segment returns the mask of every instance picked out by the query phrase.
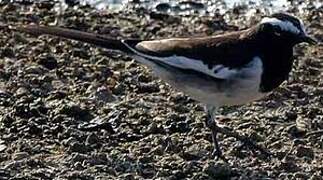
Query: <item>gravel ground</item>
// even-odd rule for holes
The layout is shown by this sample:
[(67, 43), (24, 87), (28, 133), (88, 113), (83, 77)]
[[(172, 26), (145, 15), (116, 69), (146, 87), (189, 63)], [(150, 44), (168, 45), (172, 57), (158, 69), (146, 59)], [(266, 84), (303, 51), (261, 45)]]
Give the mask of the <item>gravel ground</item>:
[[(246, 27), (258, 21), (263, 11), (258, 9), (252, 17), (247, 15), (246, 7), (238, 7), (228, 10), (222, 15), (216, 13), (212, 16), (201, 16), (194, 14), (182, 16), (161, 14), (138, 7), (125, 9), (121, 12), (98, 11), (87, 6), (75, 8), (69, 7), (58, 16), (56, 5), (50, 2), (32, 3), (25, 1), (18, 3), (8, 3), (0, 0), (0, 101), (0, 179), (168, 179), (323, 179), (323, 80), (323, 44), (313, 47), (301, 45), (296, 48), (296, 61), (289, 80), (265, 99), (247, 105), (220, 109), (221, 113), (226, 116), (224, 123), (233, 130), (248, 136), (269, 149), (276, 156), (270, 159), (246, 149), (239, 150), (239, 142), (232, 138), (220, 135), (220, 143), (229, 162), (216, 161), (209, 158), (212, 148), (210, 131), (203, 124), (205, 117), (202, 105), (179, 92), (152, 75), (150, 70), (134, 62), (129, 58), (114, 54), (87, 44), (45, 36), (35, 37), (8, 30), (7, 25), (32, 24), (57, 25), (106, 34), (111, 37), (152, 38), (194, 36), (215, 34)], [(289, 7), (291, 12), (302, 18), (309, 28), (309, 33), (322, 42), (323, 38), (323, 8), (317, 10), (308, 1), (301, 12), (294, 6)]]

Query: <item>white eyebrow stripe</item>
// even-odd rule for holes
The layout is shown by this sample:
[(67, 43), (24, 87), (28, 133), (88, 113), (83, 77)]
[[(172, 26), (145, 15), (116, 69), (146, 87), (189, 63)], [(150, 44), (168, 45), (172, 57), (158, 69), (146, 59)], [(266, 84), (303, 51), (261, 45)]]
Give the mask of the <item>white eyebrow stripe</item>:
[(263, 23), (270, 23), (270, 24), (279, 26), (282, 30), (288, 31), (293, 33), (298, 34), (301, 32), (295, 25), (294, 27), (294, 24), (288, 21), (282, 21), (276, 18), (270, 18), (266, 17), (262, 19), (260, 23), (262, 24)]
[(300, 19), (299, 19), (301, 27), (302, 30), (305, 35), (307, 35), (306, 29), (304, 24), (302, 20)]

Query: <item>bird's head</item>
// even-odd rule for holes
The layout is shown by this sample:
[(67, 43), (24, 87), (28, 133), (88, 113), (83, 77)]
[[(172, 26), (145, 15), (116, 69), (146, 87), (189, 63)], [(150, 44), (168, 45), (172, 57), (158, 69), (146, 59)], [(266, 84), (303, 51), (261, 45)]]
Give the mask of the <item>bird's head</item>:
[(275, 13), (270, 16), (266, 17), (263, 18), (259, 24), (261, 28), (269, 37), (273, 38), (282, 42), (290, 43), (291, 45), (295, 45), (299, 43), (303, 43), (303, 42), (311, 44), (315, 44), (317, 43), (315, 39), (311, 38), (306, 32), (306, 30), (302, 21), (296, 17), (283, 13)]

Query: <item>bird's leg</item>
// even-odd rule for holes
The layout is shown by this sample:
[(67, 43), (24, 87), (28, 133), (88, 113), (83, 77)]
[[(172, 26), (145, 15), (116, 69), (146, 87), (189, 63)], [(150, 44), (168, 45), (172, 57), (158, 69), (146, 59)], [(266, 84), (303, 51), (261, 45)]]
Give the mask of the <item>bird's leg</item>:
[(212, 157), (215, 158), (220, 158), (224, 160), (226, 160), (225, 159), (220, 148), (217, 138), (217, 134), (219, 133), (217, 123), (215, 122), (214, 115), (215, 108), (214, 107), (206, 106), (206, 110), (207, 114), (206, 122), (205, 122), (207, 127), (210, 128), (212, 135), (212, 139), (214, 147), (212, 154)]
[(245, 136), (243, 136), (238, 133), (228, 130), (227, 128), (221, 127), (218, 126), (216, 120), (215, 122), (214, 114), (216, 110), (216, 108), (210, 106), (206, 106), (207, 115), (206, 122), (207, 127), (211, 129), (212, 133), (212, 137), (214, 145), (213, 157), (217, 157), (223, 159), (225, 159), (219, 146), (217, 139), (217, 134), (220, 133), (224, 134), (230, 137), (233, 137), (240, 141), (245, 145), (243, 146), (247, 146), (251, 148), (251, 150), (256, 150), (270, 158), (271, 154), (268, 150), (257, 144), (249, 138)]
[(226, 135), (230, 137), (234, 137), (235, 138), (243, 143), (243, 146), (247, 146), (251, 148), (251, 150), (257, 150), (261, 153), (269, 157), (272, 155), (268, 150), (257, 144), (249, 138), (245, 136), (243, 136), (235, 132), (228, 130), (228, 129), (217, 126), (215, 126), (214, 129), (218, 132)]

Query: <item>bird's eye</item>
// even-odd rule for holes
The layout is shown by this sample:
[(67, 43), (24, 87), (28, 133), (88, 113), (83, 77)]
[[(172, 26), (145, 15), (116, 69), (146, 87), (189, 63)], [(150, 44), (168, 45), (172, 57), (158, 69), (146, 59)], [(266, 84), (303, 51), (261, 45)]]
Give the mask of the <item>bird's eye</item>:
[(282, 29), (278, 26), (273, 26), (273, 30), (276, 32), (282, 31), (280, 30)]
[(278, 26), (273, 26), (274, 33), (279, 36), (281, 35), (281, 28)]

